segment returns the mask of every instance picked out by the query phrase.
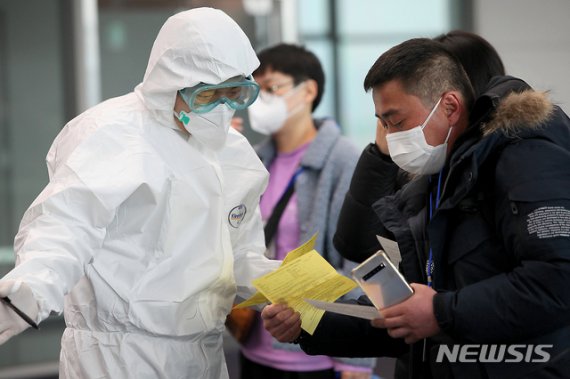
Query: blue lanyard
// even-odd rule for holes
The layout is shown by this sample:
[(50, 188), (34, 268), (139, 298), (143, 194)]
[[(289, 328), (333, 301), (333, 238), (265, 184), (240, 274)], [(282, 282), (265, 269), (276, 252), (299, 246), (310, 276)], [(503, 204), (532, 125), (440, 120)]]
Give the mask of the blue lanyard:
[[(434, 211), (439, 207), (440, 199), (440, 195), (442, 175), (443, 169), (439, 172), (437, 188), (435, 210), (433, 204), (433, 194), (430, 189), (429, 212), (429, 217), (431, 222)], [(433, 283), (432, 279), (433, 271), (433, 254), (432, 249), (430, 243), (428, 260), (426, 265), (427, 285), (432, 288)], [(431, 176), (429, 180), (431, 184)]]

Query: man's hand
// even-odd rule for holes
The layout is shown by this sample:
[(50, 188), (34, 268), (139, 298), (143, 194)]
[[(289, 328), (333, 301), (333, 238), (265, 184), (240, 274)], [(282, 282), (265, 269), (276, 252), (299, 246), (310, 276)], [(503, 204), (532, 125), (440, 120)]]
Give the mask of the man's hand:
[(414, 294), (402, 303), (383, 309), (379, 312), (385, 318), (372, 320), (373, 327), (386, 328), (389, 335), (393, 338), (403, 338), (406, 343), (410, 344), (427, 337), (433, 336), (439, 333), (440, 329), (434, 314), (433, 305), (433, 298), (437, 291), (425, 285), (413, 283), (411, 286), (414, 290)]
[(376, 137), (375, 142), (380, 152), (385, 155), (389, 155), (388, 145), (386, 140), (387, 130), (383, 125), (380, 119), (377, 120), (376, 133)]
[(282, 304), (273, 304), (265, 307), (262, 312), (261, 315), (265, 329), (276, 339), (281, 342), (292, 342), (301, 334), (301, 323), (300, 314), (287, 306)]

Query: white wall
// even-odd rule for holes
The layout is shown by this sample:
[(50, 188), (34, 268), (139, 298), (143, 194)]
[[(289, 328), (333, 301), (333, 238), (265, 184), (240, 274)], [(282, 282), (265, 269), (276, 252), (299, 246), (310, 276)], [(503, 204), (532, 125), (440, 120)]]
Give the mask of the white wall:
[(551, 98), (569, 114), (570, 110), (570, 0), (474, 0), (474, 31), (490, 41), (495, 47), (503, 59), (508, 74), (522, 78), (537, 90), (550, 90)]

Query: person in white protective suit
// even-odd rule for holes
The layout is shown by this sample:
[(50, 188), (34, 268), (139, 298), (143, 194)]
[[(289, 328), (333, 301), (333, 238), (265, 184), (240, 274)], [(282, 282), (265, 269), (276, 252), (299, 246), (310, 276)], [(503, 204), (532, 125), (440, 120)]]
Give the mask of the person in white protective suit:
[[(221, 10), (200, 8), (178, 13), (167, 20), (154, 43), (144, 79), (132, 93), (103, 102), (70, 121), (55, 140), (47, 156), (50, 182), (25, 213), (15, 240), (16, 267), (0, 281), (0, 297), (8, 297), (15, 306), (38, 323), (52, 312), (64, 312), (66, 328), (61, 341), (60, 378), (228, 378), (222, 347), (223, 324), (237, 294), (244, 298), (252, 294), (251, 280), (278, 267), (280, 262), (266, 259), (262, 224), (258, 204), (267, 181), (267, 172), (244, 137), (229, 128), (234, 110), (246, 108), (258, 94), (258, 85), (248, 78), (259, 63), (251, 44), (239, 26)], [(0, 305), (0, 344), (29, 325), (2, 301)]]

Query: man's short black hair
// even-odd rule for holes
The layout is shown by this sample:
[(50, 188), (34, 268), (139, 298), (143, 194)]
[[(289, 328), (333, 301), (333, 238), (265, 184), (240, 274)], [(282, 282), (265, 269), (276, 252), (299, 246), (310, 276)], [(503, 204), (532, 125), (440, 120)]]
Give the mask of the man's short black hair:
[(316, 109), (320, 102), (324, 93), (325, 79), (324, 73), (320, 62), (316, 55), (303, 47), (296, 45), (282, 43), (269, 48), (265, 49), (258, 53), (258, 58), (260, 61), (260, 66), (254, 71), (253, 75), (262, 75), (268, 70), (278, 71), (293, 77), (295, 85), (305, 80), (310, 79), (314, 80), (317, 84), (317, 94), (312, 105), (312, 111)]
[(461, 64), (455, 56), (451, 53), (439, 42), (424, 38), (418, 38), (406, 41), (388, 50), (379, 57), (370, 69), (364, 81), (364, 87), (366, 91), (394, 80), (400, 81), (406, 93), (417, 96), (426, 106), (431, 107), (445, 91), (456, 90), (461, 93), (468, 109), (472, 106), (474, 99), (473, 89), (467, 76)]

